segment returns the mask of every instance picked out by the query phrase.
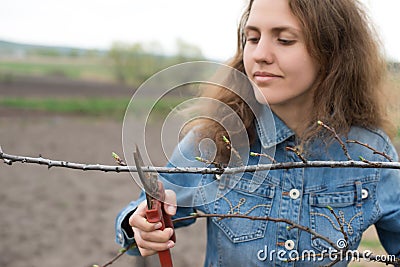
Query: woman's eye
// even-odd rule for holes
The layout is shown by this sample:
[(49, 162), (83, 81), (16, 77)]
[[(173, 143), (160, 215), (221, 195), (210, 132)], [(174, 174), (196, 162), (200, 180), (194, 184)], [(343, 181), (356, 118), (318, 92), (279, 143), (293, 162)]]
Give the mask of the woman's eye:
[(284, 45), (290, 45), (294, 43), (296, 41), (294, 40), (287, 39), (281, 38), (280, 39), (279, 37), (278, 42)]
[(256, 43), (260, 40), (259, 39), (258, 37), (247, 37), (246, 40), (247, 42)]

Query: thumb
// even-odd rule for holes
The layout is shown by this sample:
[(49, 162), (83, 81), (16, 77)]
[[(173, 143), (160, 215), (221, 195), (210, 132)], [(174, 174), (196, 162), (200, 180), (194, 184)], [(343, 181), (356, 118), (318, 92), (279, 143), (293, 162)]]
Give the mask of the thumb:
[(171, 216), (175, 215), (176, 211), (176, 195), (174, 191), (170, 190), (165, 190), (164, 211), (165, 210), (167, 214)]

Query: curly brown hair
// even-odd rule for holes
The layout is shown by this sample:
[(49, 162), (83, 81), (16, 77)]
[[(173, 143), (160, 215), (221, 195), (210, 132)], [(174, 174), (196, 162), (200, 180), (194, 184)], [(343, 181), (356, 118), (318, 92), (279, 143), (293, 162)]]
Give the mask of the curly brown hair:
[[(332, 127), (340, 134), (347, 134), (352, 126), (379, 128), (390, 131), (390, 124), (386, 117), (381, 95), (383, 85), (386, 75), (386, 63), (380, 47), (380, 42), (362, 5), (356, 0), (287, 0), (293, 14), (300, 22), (309, 54), (320, 64), (320, 71), (315, 82), (314, 104), (311, 117), (306, 132), (299, 138), (305, 143), (318, 135), (322, 129), (315, 123), (319, 120)], [(237, 113), (243, 122), (250, 137), (250, 140), (254, 140), (254, 115), (244, 100), (233, 92), (221, 87), (214, 87), (213, 90), (204, 90), (201, 95), (213, 98), (225, 103)], [(217, 154), (215, 160), (219, 162), (227, 162), (230, 155), (221, 137), (227, 134), (221, 125), (214, 121), (206, 119), (201, 119), (191, 123), (198, 125), (201, 136), (213, 139), (217, 145)], [(242, 53), (245, 45), (244, 31), (254, 0), (250, 0), (240, 20), (237, 33), (237, 51), (233, 58), (227, 64), (245, 74)], [(207, 108), (211, 114), (219, 113), (211, 106)], [(248, 86), (245, 90), (249, 90)]]

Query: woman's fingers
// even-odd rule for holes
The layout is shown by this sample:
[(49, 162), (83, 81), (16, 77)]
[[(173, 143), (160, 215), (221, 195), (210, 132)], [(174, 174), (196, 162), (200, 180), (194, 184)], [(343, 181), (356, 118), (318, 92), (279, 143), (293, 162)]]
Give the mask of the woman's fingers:
[(144, 249), (139, 247), (139, 251), (141, 255), (142, 256), (144, 257), (153, 255), (157, 253), (157, 251), (146, 249)]
[(148, 222), (145, 216), (146, 208), (146, 201), (143, 201), (137, 208), (135, 212), (133, 213), (129, 219), (129, 222), (130, 226), (140, 229), (142, 231), (148, 232), (156, 230), (160, 228), (161, 228), (161, 223), (152, 223)]
[(144, 249), (144, 251), (141, 250), (141, 254), (145, 253), (147, 255), (151, 255), (158, 251), (162, 251), (171, 248), (175, 245), (173, 241), (169, 239), (172, 234), (173, 230), (171, 228), (167, 228), (163, 230), (159, 230), (152, 232), (142, 232), (138, 229), (134, 227), (133, 229), (135, 236), (135, 240), (139, 248), (140, 249)]
[(138, 208), (130, 218), (129, 222), (135, 234), (135, 239), (138, 244), (137, 235), (140, 235), (140, 239), (152, 242), (167, 242), (173, 234), (173, 228), (166, 228), (163, 230), (159, 230), (162, 226), (162, 222), (152, 223), (148, 222), (141, 210), (140, 205)]
[[(136, 243), (142, 256), (147, 256), (155, 254), (158, 251), (162, 251), (173, 247), (176, 244), (170, 239), (174, 230), (171, 228), (167, 228), (163, 230), (159, 230), (162, 226), (161, 222), (155, 223), (151, 223), (147, 221), (146, 216), (146, 212), (147, 206), (146, 201), (143, 201), (137, 208), (135, 212), (131, 216), (129, 219), (129, 223), (133, 230)], [(164, 208), (169, 215), (174, 215), (176, 212), (176, 196), (174, 192), (170, 190), (166, 190), (166, 194), (165, 199), (170, 204), (165, 204)]]
[(165, 190), (164, 211), (165, 210), (167, 214), (171, 216), (175, 215), (176, 211), (176, 195), (174, 191), (170, 190)]
[(152, 242), (164, 243), (168, 241), (172, 235), (173, 233), (173, 229), (171, 228), (167, 228), (163, 230), (158, 230), (149, 232), (145, 232), (143, 231), (139, 234), (141, 234), (141, 238), (144, 240)]

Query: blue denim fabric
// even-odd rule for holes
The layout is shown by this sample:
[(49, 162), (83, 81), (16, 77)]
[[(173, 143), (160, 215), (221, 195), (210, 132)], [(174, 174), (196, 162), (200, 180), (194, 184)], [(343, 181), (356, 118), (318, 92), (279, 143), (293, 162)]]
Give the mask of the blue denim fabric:
[[(179, 206), (176, 217), (186, 216), (197, 210), (207, 213), (232, 214), (243, 214), (251, 216), (269, 216), (273, 218), (284, 218), (307, 227), (327, 237), (335, 243), (343, 239), (339, 224), (327, 207), (331, 207), (337, 215), (347, 234), (350, 249), (357, 249), (363, 232), (370, 226), (375, 224), (382, 243), (388, 254), (400, 256), (400, 170), (371, 168), (304, 168), (302, 169), (275, 170), (219, 176), (206, 174), (175, 174), (163, 175), (164, 185), (177, 191)], [(330, 244), (299, 229), (288, 228), (287, 224), (268, 221), (233, 218), (226, 219), (210, 218), (207, 223), (207, 248), (205, 266), (318, 266), (329, 263), (333, 259), (307, 260), (292, 262), (286, 262), (282, 259), (300, 255), (305, 249), (316, 254), (333, 249)], [(296, 154), (285, 149), (288, 146), (294, 147), (297, 143), (293, 132), (278, 118), (274, 116), (276, 132), (270, 131), (271, 125), (265, 109), (260, 115), (256, 124), (258, 137), (255, 143), (251, 145), (251, 152), (274, 153), (276, 162), (296, 162), (301, 161)], [(388, 137), (382, 131), (353, 127), (345, 139), (363, 142), (391, 156), (394, 161), (399, 161), (396, 152)], [(199, 148), (195, 141), (196, 134), (195, 129), (182, 140), (171, 159), (169, 166), (204, 166), (204, 164), (194, 160), (195, 156), (203, 156), (207, 151)], [(323, 142), (314, 141), (307, 149), (306, 160), (328, 160), (343, 161), (347, 159), (339, 143), (334, 141), (327, 145)], [(116, 220), (116, 242), (125, 247), (133, 242), (121, 225), (125, 217), (133, 211), (144, 198), (143, 193), (139, 199), (131, 203), (120, 212)], [(358, 144), (346, 144), (348, 151), (352, 159), (358, 160), (360, 155), (369, 161), (387, 161), (385, 158)], [(270, 163), (269, 158), (249, 157), (239, 150), (248, 165)], [(347, 261), (341, 261), (337, 266), (347, 266)], [(128, 254), (139, 255), (138, 251), (133, 249)], [(193, 223), (195, 220), (175, 226), (177, 227)], [(182, 187), (178, 190), (174, 183)]]

